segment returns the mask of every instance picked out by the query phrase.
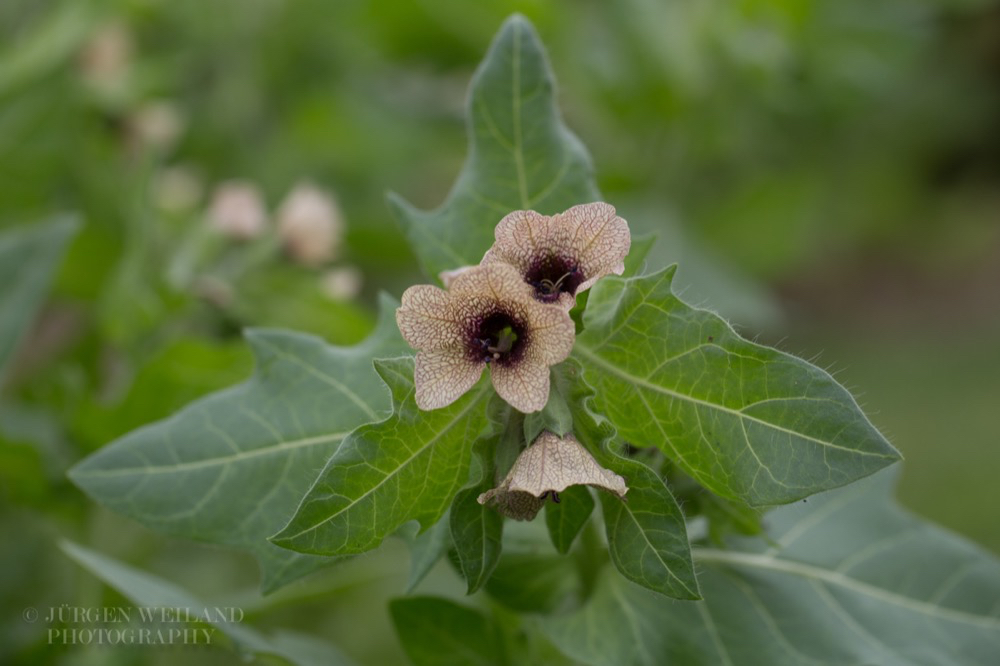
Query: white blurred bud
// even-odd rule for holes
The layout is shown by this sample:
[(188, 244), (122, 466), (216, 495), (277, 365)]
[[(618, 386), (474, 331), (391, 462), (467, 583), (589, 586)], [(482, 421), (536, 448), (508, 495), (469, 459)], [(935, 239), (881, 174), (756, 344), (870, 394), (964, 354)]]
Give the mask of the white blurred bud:
[(231, 180), (218, 184), (214, 190), (207, 214), (210, 226), (225, 235), (238, 240), (246, 240), (258, 237), (264, 232), (267, 221), (267, 215), (262, 196), (256, 185), (246, 181)]
[(100, 26), (85, 44), (80, 55), (80, 68), (83, 79), (99, 91), (112, 94), (121, 91), (126, 85), (133, 54), (133, 41), (131, 32), (126, 24), (120, 21), (111, 21)]
[(168, 150), (173, 146), (184, 130), (184, 122), (178, 109), (174, 104), (164, 101), (158, 101), (145, 104), (137, 109), (129, 118), (129, 127), (132, 135), (140, 146), (164, 150)]
[(153, 197), (157, 206), (163, 210), (170, 212), (182, 212), (194, 208), (202, 197), (203, 191), (203, 184), (196, 174), (188, 167), (180, 166), (172, 166), (164, 169), (156, 174), (153, 184)]
[(324, 294), (333, 300), (342, 301), (352, 300), (359, 295), (363, 284), (363, 279), (361, 271), (353, 267), (343, 267), (327, 271), (321, 278), (321, 287)]
[(339, 249), (343, 232), (343, 222), (340, 210), (333, 198), (326, 192), (306, 182), (296, 186), (282, 203), (277, 212), (278, 233), (289, 255), (295, 260), (303, 264), (312, 266), (321, 265), (334, 257)]

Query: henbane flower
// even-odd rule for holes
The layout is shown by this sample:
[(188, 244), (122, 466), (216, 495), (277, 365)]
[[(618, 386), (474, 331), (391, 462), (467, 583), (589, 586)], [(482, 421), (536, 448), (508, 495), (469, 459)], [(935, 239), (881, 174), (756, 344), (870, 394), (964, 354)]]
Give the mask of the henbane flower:
[(557, 303), (567, 309), (574, 307), (576, 295), (592, 286), (597, 279), (610, 273), (621, 275), (624, 270), (624, 259), (630, 249), (630, 235), (627, 222), (616, 215), (615, 208), (607, 203), (597, 202), (575, 206), (555, 216), (545, 216), (530, 210), (515, 211), (502, 218), (495, 230), (495, 243), (482, 259), (482, 264), (507, 263), (517, 268), (525, 282), (532, 286), (537, 300), (547, 303)]
[(471, 267), (453, 280), (448, 291), (429, 285), (415, 285), (404, 292), (401, 306), (397, 311), (397, 322), (403, 336), (418, 352), (415, 363), (415, 394), (417, 405), (424, 410), (441, 408), (455, 401), (476, 383), (486, 366), (490, 366), (493, 385), (502, 398), (521, 412), (538, 411), (546, 405), (550, 388), (549, 367), (564, 360), (572, 349), (575, 337), (574, 324), (564, 309), (535, 301), (532, 288), (523, 282), (517, 270), (505, 264)]
[(623, 498), (628, 489), (624, 479), (617, 474), (600, 466), (583, 446), (571, 435), (560, 437), (549, 431), (544, 431), (517, 459), (507, 476), (498, 487), (481, 494), (478, 498), (479, 504), (489, 504), (504, 516), (520, 520), (530, 520), (534, 518), (549, 496), (558, 503), (558, 493), (573, 485), (590, 485), (603, 488)]

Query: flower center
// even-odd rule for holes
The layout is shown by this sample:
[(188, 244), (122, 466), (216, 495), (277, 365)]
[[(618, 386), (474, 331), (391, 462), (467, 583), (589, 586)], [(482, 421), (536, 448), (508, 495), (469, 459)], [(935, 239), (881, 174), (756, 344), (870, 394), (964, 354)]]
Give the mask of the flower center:
[(562, 293), (575, 294), (576, 289), (586, 279), (575, 263), (562, 257), (550, 255), (535, 261), (528, 270), (525, 277), (526, 281), (535, 288), (535, 298), (540, 301), (549, 303), (557, 301)]
[(472, 347), (471, 351), (477, 361), (489, 363), (494, 362), (506, 365), (517, 360), (522, 353), (526, 337), (524, 328), (516, 318), (505, 312), (495, 312), (484, 317), (472, 333)]

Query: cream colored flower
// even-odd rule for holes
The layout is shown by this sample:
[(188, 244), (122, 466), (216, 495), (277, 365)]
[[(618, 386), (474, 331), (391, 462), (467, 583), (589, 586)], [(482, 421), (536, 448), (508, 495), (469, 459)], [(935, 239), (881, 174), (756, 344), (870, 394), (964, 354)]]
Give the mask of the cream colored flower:
[(467, 265), (461, 267), (440, 272), (438, 277), (446, 289), (450, 288), (455, 279), (467, 271), (476, 267), (471, 265)]
[(128, 125), (130, 136), (136, 148), (150, 148), (165, 151), (172, 149), (185, 130), (185, 121), (177, 105), (169, 101), (161, 100), (147, 103), (136, 109), (128, 118)]
[(517, 270), (505, 263), (471, 268), (454, 279), (448, 291), (429, 285), (416, 285), (405, 290), (396, 316), (400, 331), (409, 344), (418, 350), (415, 365), (416, 405), (425, 410), (441, 408), (455, 401), (475, 384), (486, 366), (490, 366), (493, 385), (503, 399), (522, 412), (536, 412), (546, 405), (550, 386), (549, 367), (564, 360), (571, 351), (575, 336), (574, 324), (564, 309), (535, 301), (531, 287), (523, 282)]
[(114, 20), (99, 26), (84, 45), (79, 57), (80, 73), (84, 81), (99, 93), (112, 97), (119, 97), (124, 94), (127, 84), (134, 56), (134, 39), (131, 29), (124, 21)]
[(504, 516), (519, 520), (532, 520), (543, 506), (548, 495), (558, 503), (558, 493), (573, 485), (588, 485), (603, 488), (621, 497), (625, 495), (628, 489), (623, 478), (617, 474), (600, 466), (583, 446), (571, 435), (560, 437), (549, 431), (544, 431), (517, 459), (507, 476), (499, 486), (480, 495), (477, 502), (491, 505)]
[(345, 266), (326, 271), (321, 279), (321, 289), (326, 296), (335, 301), (349, 301), (354, 299), (360, 294), (363, 284), (363, 275), (359, 269), (351, 266)]
[(278, 233), (287, 251), (295, 261), (310, 266), (319, 266), (334, 258), (340, 247), (344, 230), (343, 216), (338, 205), (329, 193), (309, 183), (301, 183), (292, 190), (277, 210)]
[(248, 240), (258, 237), (264, 232), (268, 217), (261, 193), (257, 186), (248, 181), (230, 180), (219, 184), (213, 192), (207, 215), (210, 226), (230, 238), (241, 240)]
[(614, 207), (601, 201), (575, 206), (555, 216), (545, 216), (530, 210), (515, 211), (504, 217), (496, 227), (494, 244), (482, 259), (482, 264), (507, 263), (517, 268), (525, 281), (533, 287), (536, 299), (546, 303), (558, 303), (567, 309), (574, 307), (576, 295), (592, 286), (597, 279), (609, 273), (622, 274), (624, 270), (624, 259), (630, 249), (630, 234), (627, 222), (616, 215)]

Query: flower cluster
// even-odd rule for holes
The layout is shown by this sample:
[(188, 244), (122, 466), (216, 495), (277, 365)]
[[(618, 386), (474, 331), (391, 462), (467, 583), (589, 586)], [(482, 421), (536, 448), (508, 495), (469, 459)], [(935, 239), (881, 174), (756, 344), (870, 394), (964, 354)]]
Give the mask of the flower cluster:
[(424, 411), (448, 406), (471, 388), (489, 365), (492, 383), (500, 396), (521, 412), (539, 412), (547, 403), (550, 386), (549, 367), (566, 359), (574, 346), (575, 326), (569, 315), (577, 294), (589, 288), (598, 278), (610, 273), (621, 274), (631, 241), (627, 223), (606, 203), (581, 204), (553, 217), (530, 211), (514, 211), (502, 219), (495, 230), (495, 242), (478, 266), (465, 267), (441, 274), (445, 289), (421, 284), (405, 290), (396, 319), (404, 339), (417, 350), (414, 381), (417, 405)]

